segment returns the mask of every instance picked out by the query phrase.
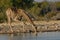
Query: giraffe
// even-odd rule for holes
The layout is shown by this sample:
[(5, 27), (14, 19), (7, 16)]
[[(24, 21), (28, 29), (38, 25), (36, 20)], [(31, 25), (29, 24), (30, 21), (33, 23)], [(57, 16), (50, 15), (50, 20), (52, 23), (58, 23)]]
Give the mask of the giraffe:
[[(24, 11), (26, 10), (20, 9), (14, 9), (14, 10), (10, 8), (9, 7), (6, 11), (6, 12), (8, 23), (10, 27), (12, 32), (13, 32), (11, 25), (11, 19), (18, 22), (20, 21), (16, 18), (21, 17), (25, 17), (23, 18), (27, 19), (27, 21), (31, 23), (34, 30), (36, 33), (36, 29), (35, 25), (31, 19), (28, 15), (28, 12)], [(24, 31), (24, 27), (23, 25), (23, 29)]]
[(8, 19), (8, 24), (11, 30), (12, 33), (13, 31), (11, 25), (11, 19), (16, 20), (17, 17), (14, 11), (11, 10), (13, 9), (9, 8), (6, 10), (7, 21)]

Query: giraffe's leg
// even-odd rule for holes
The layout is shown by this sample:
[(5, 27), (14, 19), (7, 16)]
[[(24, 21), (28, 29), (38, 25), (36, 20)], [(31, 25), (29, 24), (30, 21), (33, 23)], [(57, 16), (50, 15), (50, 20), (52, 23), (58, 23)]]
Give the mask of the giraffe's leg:
[(11, 30), (12, 33), (13, 31), (11, 25), (11, 20), (9, 16), (8, 18), (8, 24)]
[(25, 24), (26, 23), (22, 22), (23, 26), (23, 32), (25, 32)]
[(21, 23), (21, 24), (23, 27), (23, 33), (25, 31), (24, 26), (25, 28), (25, 23), (18, 20), (16, 16), (14, 19), (14, 21), (15, 21), (19, 23)]
[(33, 24), (32, 27), (34, 30), (36, 34), (36, 30), (37, 31), (35, 26)]

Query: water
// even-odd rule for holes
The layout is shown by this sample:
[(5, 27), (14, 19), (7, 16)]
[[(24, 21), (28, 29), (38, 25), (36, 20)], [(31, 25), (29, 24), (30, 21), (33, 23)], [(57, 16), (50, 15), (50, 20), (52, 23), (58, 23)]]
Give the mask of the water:
[(12, 34), (0, 34), (0, 40), (60, 40), (60, 32), (44, 32), (42, 33), (37, 33), (37, 35), (36, 35), (33, 33), (24, 33)]

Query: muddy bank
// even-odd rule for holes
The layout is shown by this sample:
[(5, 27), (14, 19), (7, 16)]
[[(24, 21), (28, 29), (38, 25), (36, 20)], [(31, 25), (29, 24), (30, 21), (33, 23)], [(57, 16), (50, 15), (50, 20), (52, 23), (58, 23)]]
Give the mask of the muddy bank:
[[(0, 33), (15, 33), (28, 32), (34, 32), (33, 27), (32, 29), (32, 25), (27, 22), (25, 23), (28, 25), (24, 25), (21, 21), (21, 23), (11, 23), (11, 26), (13, 30), (13, 32), (11, 32), (11, 30), (8, 24), (6, 23), (1, 23), (0, 26)], [(50, 22), (42, 21), (34, 21), (34, 22), (37, 27), (37, 32), (49, 32), (56, 31), (60, 31), (60, 21), (48, 21)], [(23, 26), (25, 27), (24, 30), (25, 29), (23, 32)]]

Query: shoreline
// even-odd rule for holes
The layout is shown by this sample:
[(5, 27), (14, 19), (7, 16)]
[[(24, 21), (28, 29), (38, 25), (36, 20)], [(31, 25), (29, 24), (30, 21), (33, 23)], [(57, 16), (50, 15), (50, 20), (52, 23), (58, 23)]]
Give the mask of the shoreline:
[[(25, 23), (28, 25), (25, 25), (21, 23), (23, 22), (19, 23), (13, 22), (15, 23), (11, 23), (11, 24), (13, 31), (12, 33), (11, 30), (12, 29), (10, 29), (8, 24), (6, 23), (1, 23), (0, 26), (0, 34), (4, 34), (4, 33), (8, 34), (15, 33), (28, 33), (26, 32), (30, 33), (28, 32), (34, 32), (33, 27), (32, 29), (32, 25), (27, 22)], [(49, 32), (60, 31), (60, 20), (58, 21), (48, 21), (50, 22), (44, 21), (34, 21), (34, 23), (37, 27), (37, 32)], [(23, 31), (22, 27), (23, 29), (23, 25), (24, 25), (25, 29), (24, 27), (25, 31)]]

